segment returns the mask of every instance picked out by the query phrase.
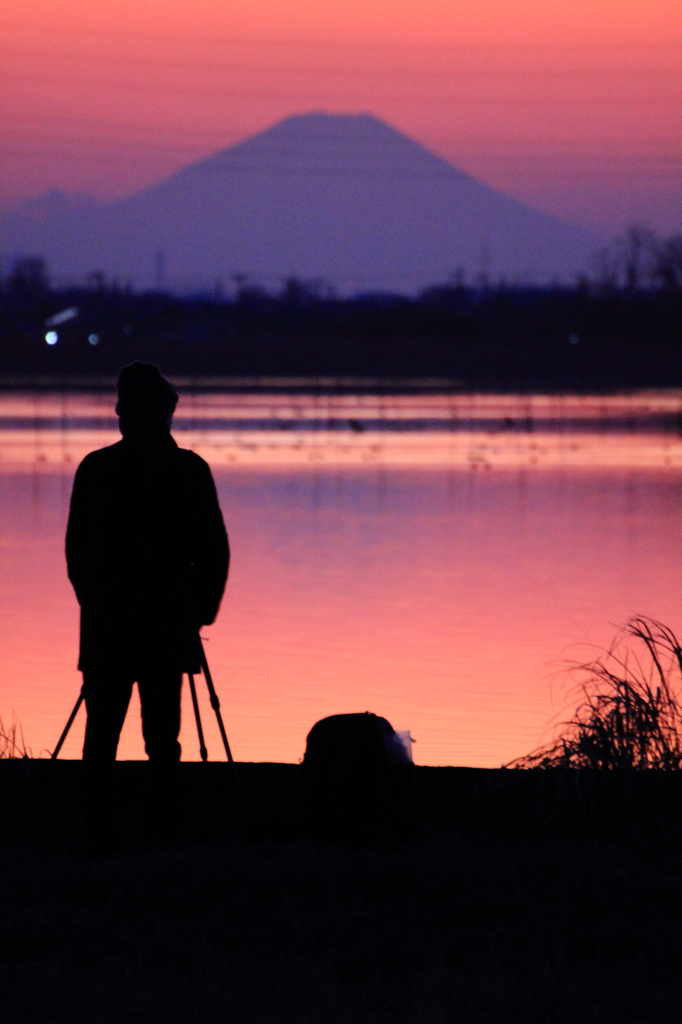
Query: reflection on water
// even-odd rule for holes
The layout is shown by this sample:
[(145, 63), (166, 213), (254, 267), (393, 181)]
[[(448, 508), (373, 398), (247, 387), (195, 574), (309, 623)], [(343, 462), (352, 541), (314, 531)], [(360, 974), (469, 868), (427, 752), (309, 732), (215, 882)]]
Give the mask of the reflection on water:
[[(246, 393), (242, 394), (191, 393), (184, 396), (175, 419), (174, 433), (180, 445), (192, 448), (215, 465), (359, 465), (374, 463), (383, 465), (464, 466), (644, 466), (682, 465), (682, 396), (673, 390), (620, 396), (516, 396), (444, 394), (414, 395)], [(112, 394), (45, 393), (0, 395), (0, 469), (21, 465), (77, 463), (91, 449), (114, 442), (118, 437)]]
[[(414, 395), (184, 394), (178, 410), (176, 440), (206, 457), (213, 467), (234, 552), (233, 569), (222, 611), (206, 645), (235, 753), (242, 760), (297, 760), (303, 752), (306, 732), (317, 718), (335, 712), (373, 710), (416, 736), (415, 757), (420, 763), (495, 765), (535, 747), (551, 714), (561, 711), (566, 697), (553, 675), (562, 657), (581, 657), (574, 642), (608, 643), (615, 624), (636, 612), (652, 615), (682, 632), (679, 576), (682, 443), (678, 430), (682, 393), (662, 392), (611, 397)], [(76, 604), (66, 580), (62, 549), (72, 472), (85, 452), (117, 439), (110, 394), (28, 394), (0, 395), (0, 570), (0, 663), (3, 679), (0, 714), (6, 721), (14, 712), (35, 752), (53, 746), (78, 692)], [(138, 723), (132, 714), (125, 728), (119, 757), (143, 757)], [(188, 706), (182, 738), (185, 758), (199, 757)], [(78, 756), (82, 721), (66, 745), (63, 756)], [(209, 753), (219, 757), (219, 740), (211, 723)]]

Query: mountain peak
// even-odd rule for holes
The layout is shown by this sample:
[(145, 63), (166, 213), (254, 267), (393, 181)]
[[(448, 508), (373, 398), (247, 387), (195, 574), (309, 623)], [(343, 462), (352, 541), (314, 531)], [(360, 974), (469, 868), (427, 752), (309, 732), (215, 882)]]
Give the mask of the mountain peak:
[(323, 111), (314, 111), (305, 113), (292, 115), (278, 122), (261, 134), (297, 135), (312, 135), (317, 138), (325, 134), (357, 138), (389, 134), (407, 139), (399, 130), (392, 127), (386, 122), (369, 113), (343, 114), (335, 114)]
[(444, 280), (459, 269), (472, 276), (537, 282), (576, 276), (596, 243), (588, 234), (534, 209), (472, 178), (386, 122), (369, 113), (339, 114), (316, 111), (292, 115), (254, 136), (183, 169), (153, 187), (99, 211), (78, 211), (53, 223), (48, 217), (42, 237), (14, 222), (10, 244), (15, 251), (44, 252), (58, 277), (82, 277), (94, 268), (143, 287), (153, 283), (158, 252), (163, 252), (169, 283), (178, 288), (210, 287), (239, 273), (269, 287), (280, 287), (283, 277), (324, 278), (343, 291), (366, 289), (409, 291)]
[(361, 167), (368, 161), (373, 165), (402, 163), (406, 160), (438, 161), (452, 173), (461, 173), (389, 124), (368, 113), (350, 114), (332, 114), (322, 111), (293, 115), (238, 143), (193, 166), (198, 170), (215, 162), (235, 162), (256, 157), (275, 161), (280, 170), (288, 157), (300, 168), (301, 160), (310, 161), (316, 167), (320, 162), (339, 161), (347, 168), (351, 165)]

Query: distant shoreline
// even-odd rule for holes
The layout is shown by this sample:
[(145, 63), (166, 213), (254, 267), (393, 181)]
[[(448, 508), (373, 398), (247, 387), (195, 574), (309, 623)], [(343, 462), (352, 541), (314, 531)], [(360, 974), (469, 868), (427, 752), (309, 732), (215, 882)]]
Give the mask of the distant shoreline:
[(108, 387), (120, 367), (138, 358), (159, 364), (166, 374), (197, 388), (290, 389), (323, 393), (327, 389), (492, 391), (605, 392), (623, 389), (682, 386), (682, 288), (665, 290), (496, 288), (482, 289), (441, 287), (413, 299), (399, 296), (362, 296), (351, 299), (300, 297), (295, 300), (250, 294), (236, 300), (79, 288), (3, 296), (0, 313), (0, 387), (44, 386), (40, 383), (59, 379), (63, 386)]
[[(505, 396), (524, 395), (626, 396), (647, 393), (658, 395), (682, 393), (682, 376), (677, 383), (651, 384), (615, 384), (589, 387), (565, 386), (560, 383), (552, 385), (531, 381), (525, 384), (493, 382), (455, 378), (321, 376), (280, 376), (276, 377), (208, 375), (196, 376), (169, 373), (175, 388), (181, 393), (268, 394), (332, 395), (355, 394), (378, 395), (463, 395), (484, 394)], [(0, 392), (37, 392), (72, 391), (76, 393), (116, 393), (116, 375), (93, 376), (65, 373), (61, 374), (0, 374)]]

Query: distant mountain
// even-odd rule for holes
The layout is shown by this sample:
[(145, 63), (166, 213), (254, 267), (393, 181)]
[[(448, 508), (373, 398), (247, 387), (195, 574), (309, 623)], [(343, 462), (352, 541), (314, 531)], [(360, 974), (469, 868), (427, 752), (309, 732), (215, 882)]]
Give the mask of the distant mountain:
[(598, 241), (586, 232), (536, 210), (472, 178), (374, 116), (313, 113), (290, 117), (260, 134), (183, 169), (148, 190), (106, 206), (52, 196), (2, 218), (0, 248), (3, 254), (44, 254), (57, 281), (83, 280), (93, 270), (143, 289), (158, 283), (174, 289), (213, 288), (218, 281), (228, 290), (236, 274), (272, 289), (289, 276), (327, 281), (344, 293), (371, 290), (408, 292), (447, 279), (461, 270), (471, 277), (543, 282), (558, 278), (569, 281), (585, 266)]

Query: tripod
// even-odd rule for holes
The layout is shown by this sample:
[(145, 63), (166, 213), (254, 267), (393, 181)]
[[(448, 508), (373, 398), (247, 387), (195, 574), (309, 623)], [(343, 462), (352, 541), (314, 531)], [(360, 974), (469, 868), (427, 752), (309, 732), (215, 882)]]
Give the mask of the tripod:
[[(197, 639), (200, 664), (208, 689), (211, 706), (215, 713), (222, 741), (228, 761), (236, 774), (236, 766), (232, 755), (222, 717), (219, 699), (214, 686), (201, 638), (198, 635)], [(196, 687), (193, 673), (188, 673), (191, 696), (199, 741), (201, 761), (205, 763), (208, 759), (208, 753), (205, 743)], [(81, 706), (84, 700), (84, 690), (82, 686), (79, 696), (56, 746), (50, 758), (56, 760)], [(238, 789), (241, 795), (241, 788), (237, 782)]]
[[(198, 650), (201, 668), (207, 685), (210, 702), (215, 714), (225, 752), (232, 771), (233, 782), (241, 808), (241, 812), (245, 817), (247, 813), (246, 800), (229, 744), (220, 709), (220, 702), (214, 686), (202, 641), (200, 636), (197, 636)], [(208, 752), (205, 744), (196, 688), (193, 673), (188, 673), (190, 689), (199, 742), (201, 761), (206, 763), (208, 759)]]
[[(234, 767), (235, 763), (231, 752), (220, 709), (220, 702), (215, 689), (202, 642), (201, 637), (198, 637), (198, 646), (201, 667), (208, 689), (210, 702), (214, 711), (228, 762)], [(205, 745), (199, 707), (193, 673), (188, 673), (191, 694), (200, 747), (200, 755), (203, 762), (208, 761), (208, 753)]]

